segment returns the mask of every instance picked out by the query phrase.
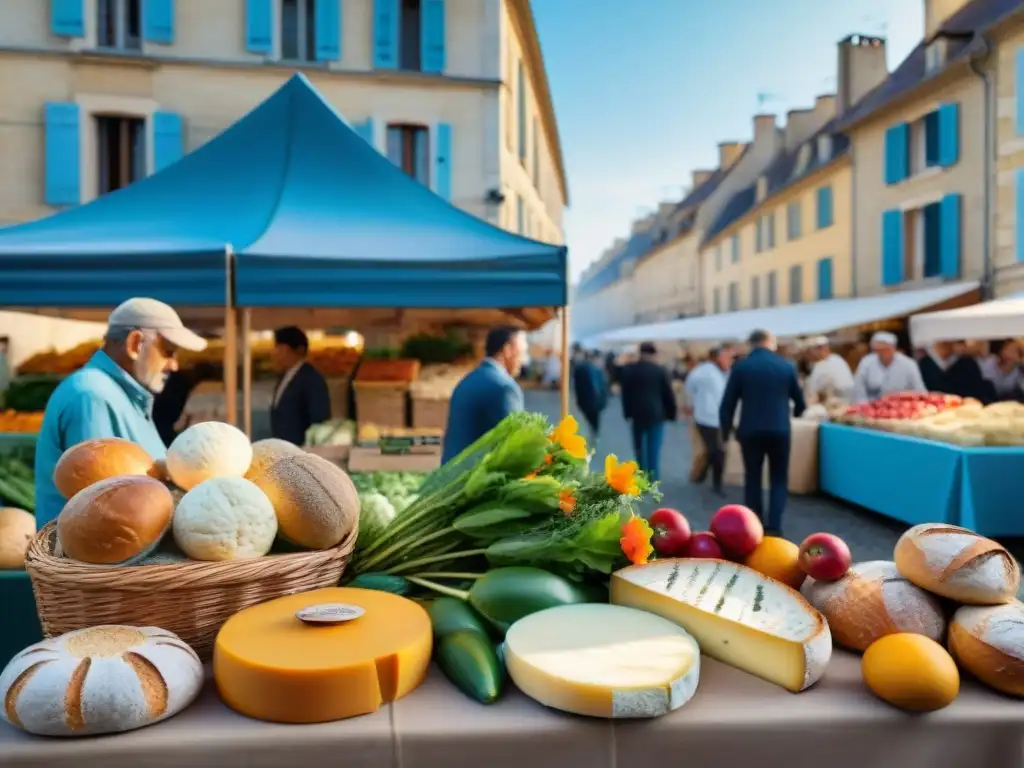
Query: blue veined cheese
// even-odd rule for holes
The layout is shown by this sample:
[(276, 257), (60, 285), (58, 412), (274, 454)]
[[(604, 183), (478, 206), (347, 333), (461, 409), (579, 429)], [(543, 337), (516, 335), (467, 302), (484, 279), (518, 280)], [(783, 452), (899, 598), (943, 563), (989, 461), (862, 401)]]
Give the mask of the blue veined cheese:
[(610, 600), (614, 604), (635, 608), (659, 615), (684, 627), (697, 641), (702, 651), (713, 658), (796, 692), (806, 689), (822, 677), (830, 658), (832, 642), (827, 622), (798, 592), (743, 565), (715, 559), (667, 559), (623, 569), (612, 575)]
[(663, 715), (682, 706), (693, 696), (699, 681), (700, 651), (693, 637), (676, 624), (652, 614), (623, 607), (603, 604), (580, 604), (551, 608), (525, 617), (510, 627), (504, 642), (504, 658), (510, 677), (521, 691), (545, 706), (580, 715), (609, 718), (648, 718)]

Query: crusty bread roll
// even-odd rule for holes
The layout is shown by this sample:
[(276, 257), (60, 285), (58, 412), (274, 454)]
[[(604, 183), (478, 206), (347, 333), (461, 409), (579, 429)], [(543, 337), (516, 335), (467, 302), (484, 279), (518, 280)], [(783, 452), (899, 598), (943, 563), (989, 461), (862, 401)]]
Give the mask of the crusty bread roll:
[(25, 555), (29, 544), (36, 531), (36, 521), (33, 515), (21, 509), (5, 507), (0, 509), (0, 570), (7, 569), (24, 569)]
[(252, 459), (248, 470), (245, 475), (245, 479), (252, 481), (254, 477), (264, 477), (269, 467), (285, 456), (303, 453), (302, 449), (285, 440), (273, 438), (268, 438), (263, 440), (257, 441), (252, 444)]
[(122, 438), (98, 438), (77, 444), (64, 452), (55, 466), (53, 480), (58, 491), (67, 499), (98, 481), (120, 476), (156, 475), (157, 469), (153, 458), (138, 444)]
[(1016, 561), (1002, 545), (965, 528), (938, 523), (928, 523), (915, 526), (904, 533), (897, 542), (894, 559), (900, 574), (918, 586), (936, 594), (962, 603), (982, 605), (1004, 604), (1015, 598), (1020, 586), (1020, 568)]
[(1006, 604), (994, 606), (964, 606), (958, 609), (950, 624), (948, 645), (951, 653), (961, 667), (995, 690), (1012, 696), (1024, 697), (1024, 606), (1017, 600)]
[(895, 564), (889, 561), (871, 561), (853, 565), (844, 577), (834, 582), (807, 579), (801, 590), (806, 599), (826, 617), (834, 642), (849, 649), (864, 652), (877, 638), (896, 633), (917, 633), (941, 643), (947, 625), (940, 602), (936, 597), (914, 585), (900, 575)]
[(136, 476), (112, 478), (98, 482), (81, 491), (69, 500), (57, 518), (57, 536), (64, 556), (83, 562), (97, 564), (127, 564), (145, 557), (157, 546), (170, 525), (174, 508), (172, 492), (163, 484), (153, 478)]
[(34, 734), (50, 736), (84, 736), (120, 732), (142, 727), (177, 714), (195, 699), (202, 687), (204, 676), (203, 666), (193, 650), (172, 633), (154, 627), (98, 626), (73, 632), (29, 646), (14, 657), (0, 674), (0, 717), (11, 725)]

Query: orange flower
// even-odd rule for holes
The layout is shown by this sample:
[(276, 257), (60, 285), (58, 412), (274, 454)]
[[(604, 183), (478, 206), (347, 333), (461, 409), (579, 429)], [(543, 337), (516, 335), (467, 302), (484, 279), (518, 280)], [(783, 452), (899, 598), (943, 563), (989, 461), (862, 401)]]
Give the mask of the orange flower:
[(640, 493), (640, 489), (636, 479), (636, 474), (639, 468), (635, 461), (620, 462), (615, 454), (610, 454), (606, 457), (605, 466), (605, 476), (607, 484), (618, 493), (637, 497)]
[(585, 459), (587, 455), (587, 448), (585, 439), (578, 434), (579, 425), (573, 416), (567, 415), (554, 429), (551, 434), (551, 440), (559, 445), (572, 457), (578, 459)]
[(634, 565), (646, 564), (654, 550), (651, 541), (653, 531), (647, 521), (640, 517), (634, 516), (623, 526), (620, 544), (623, 552)]
[(567, 516), (571, 515), (575, 509), (576, 501), (575, 497), (569, 489), (563, 489), (559, 495), (559, 509)]
[(539, 474), (535, 471), (528, 474), (522, 479), (527, 480), (532, 480), (537, 478)]
[(545, 466), (550, 466), (553, 462), (553, 456), (550, 454), (545, 454), (544, 463)]

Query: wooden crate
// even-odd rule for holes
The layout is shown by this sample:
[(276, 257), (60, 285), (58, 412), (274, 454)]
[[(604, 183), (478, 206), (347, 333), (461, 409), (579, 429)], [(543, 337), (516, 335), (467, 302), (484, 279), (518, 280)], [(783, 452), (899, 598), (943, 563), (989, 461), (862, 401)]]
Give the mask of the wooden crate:
[(441, 448), (437, 446), (428, 448), (421, 448), (406, 454), (383, 454), (379, 448), (353, 446), (349, 454), (348, 467), (349, 472), (369, 472), (373, 471), (396, 472), (430, 472), (438, 468), (441, 463)]
[(407, 427), (407, 409), (408, 385), (389, 382), (361, 382), (357, 380), (353, 385), (355, 389), (356, 417), (359, 424), (371, 424), (381, 427)]
[(412, 427), (445, 430), (447, 425), (450, 403), (450, 399), (416, 397), (415, 393), (412, 397)]
[(349, 376), (327, 378), (327, 382), (330, 396), (331, 410), (331, 419), (349, 419), (349, 399), (351, 380)]

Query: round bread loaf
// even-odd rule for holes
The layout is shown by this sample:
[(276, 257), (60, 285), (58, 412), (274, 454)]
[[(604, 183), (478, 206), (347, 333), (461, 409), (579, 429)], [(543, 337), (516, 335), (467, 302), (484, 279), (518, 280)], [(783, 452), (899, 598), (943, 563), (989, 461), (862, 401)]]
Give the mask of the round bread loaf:
[(55, 466), (53, 480), (58, 491), (67, 499), (96, 482), (117, 476), (156, 476), (157, 469), (153, 458), (137, 443), (121, 438), (97, 438), (77, 444), (64, 452)]
[(132, 730), (173, 716), (189, 705), (198, 695), (204, 680), (203, 666), (193, 650), (174, 634), (158, 628), (105, 625), (79, 630), (34, 644), (14, 656), (0, 675), (0, 717), (12, 726), (34, 734), (49, 736), (87, 736)]
[(287, 441), (274, 438), (269, 438), (252, 443), (252, 459), (249, 468), (244, 477), (250, 480), (265, 476), (269, 467), (285, 456), (303, 453), (302, 449)]
[(995, 690), (1013, 696), (1024, 697), (1024, 606), (1017, 600), (1006, 604), (994, 606), (963, 606), (957, 610), (950, 624), (948, 645), (951, 653), (961, 667)]
[(262, 556), (266, 554), (273, 545), (278, 525), (274, 509), (266, 495), (253, 483), (240, 477), (221, 477), (208, 480), (198, 485), (182, 497), (174, 513), (173, 524), (174, 542), (191, 559), (206, 561), (221, 561)]
[(206, 480), (217, 477), (243, 477), (248, 470), (252, 459), (252, 447), (249, 440), (241, 430), (227, 423), (211, 421), (198, 423), (188, 428), (175, 438), (168, 450), (166, 461), (167, 472), (175, 485), (187, 491)]
[(806, 599), (825, 616), (835, 642), (849, 649), (863, 652), (876, 640), (886, 635), (898, 633), (917, 633), (941, 643), (947, 624), (939, 600), (901, 576), (894, 563), (887, 561), (870, 561), (853, 565), (844, 577), (834, 582), (807, 579), (801, 590)]
[(20, 569), (24, 568), (25, 555), (29, 544), (36, 531), (36, 521), (34, 516), (24, 510), (13, 508), (5, 507), (0, 509), (0, 570), (7, 569)]
[(336, 465), (315, 455), (300, 451), (293, 455), (283, 456), (267, 468), (262, 476), (253, 476), (252, 481), (264, 491), (272, 503), (277, 516), (279, 535), (291, 544), (310, 549), (326, 549), (334, 546), (358, 526), (359, 502), (357, 490), (348, 475)]
[(167, 486), (152, 478), (137, 476), (109, 478), (94, 484), (74, 495), (67, 503), (57, 519), (57, 537), (64, 556), (83, 562), (95, 564), (129, 564), (146, 556), (157, 546), (170, 525), (174, 508), (174, 500)]
[(1006, 603), (1014, 599), (1020, 587), (1020, 568), (1013, 556), (1001, 545), (970, 530), (956, 526), (936, 523), (916, 525), (904, 533), (896, 543), (894, 559), (901, 575), (920, 587), (941, 596), (966, 604), (989, 605)]

